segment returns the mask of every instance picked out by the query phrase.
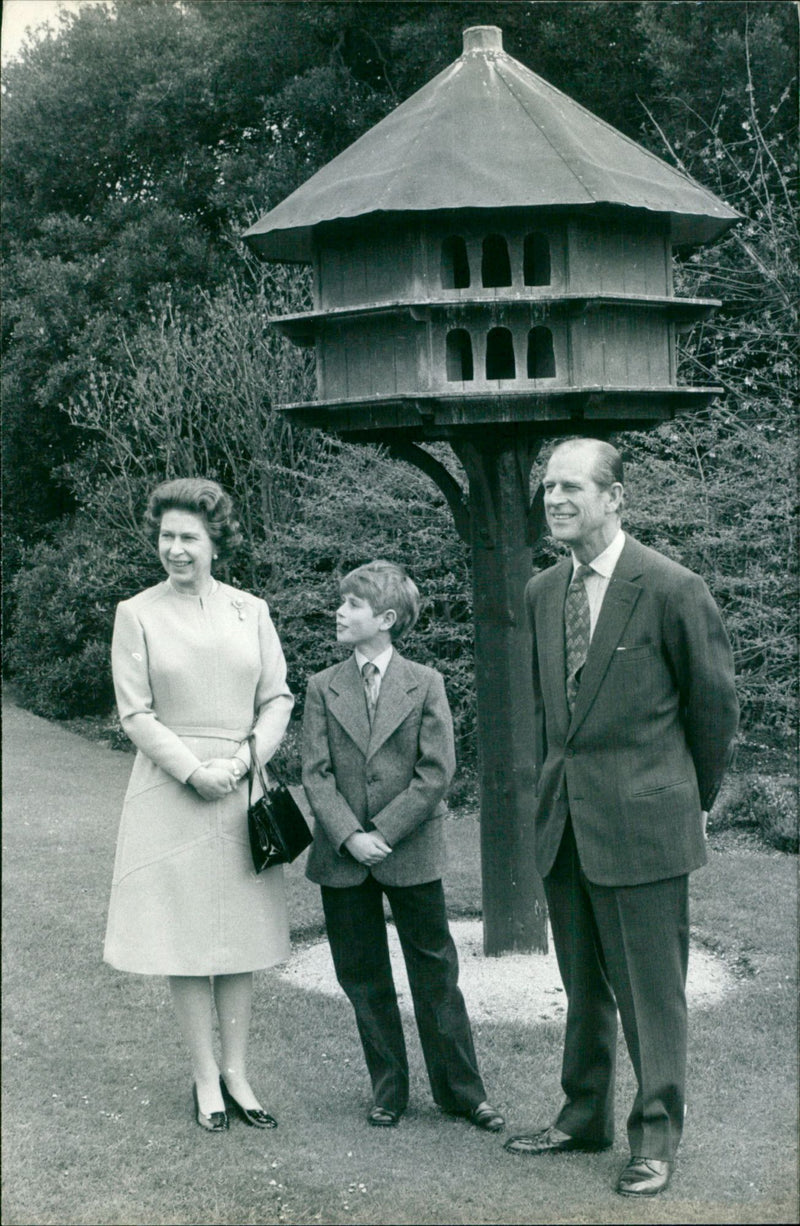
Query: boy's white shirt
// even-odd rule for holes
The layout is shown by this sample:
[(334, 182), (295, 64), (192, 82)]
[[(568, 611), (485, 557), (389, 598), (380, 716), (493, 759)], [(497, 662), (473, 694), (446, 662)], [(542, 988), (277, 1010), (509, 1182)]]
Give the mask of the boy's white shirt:
[[(379, 694), (383, 678), (393, 655), (393, 645), (390, 644), (387, 648), (371, 661), (378, 668), (378, 675), (376, 679), (376, 692)], [(365, 663), (369, 662), (369, 657), (365, 656), (357, 647), (354, 651), (355, 658), (360, 674)]]

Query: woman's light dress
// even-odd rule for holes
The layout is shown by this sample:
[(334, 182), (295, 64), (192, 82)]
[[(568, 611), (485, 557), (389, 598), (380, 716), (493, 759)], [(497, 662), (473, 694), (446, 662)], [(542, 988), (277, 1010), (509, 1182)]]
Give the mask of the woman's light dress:
[(255, 734), (258, 756), (263, 763), (274, 753), (285, 731), (294, 701), (287, 687), (284, 656), (265, 601), (215, 580), (205, 598), (179, 592), (167, 580), (118, 605), (112, 647), (112, 667), (121, 724), (138, 749), (125, 799), (118, 839), (104, 953), (111, 966), (134, 973), (194, 976), (239, 973), (273, 965), (289, 956), (289, 935), (282, 866), (255, 874), (250, 856), (246, 823), (247, 781), (219, 801), (204, 801), (185, 780), (209, 757), (231, 757), (252, 730)]

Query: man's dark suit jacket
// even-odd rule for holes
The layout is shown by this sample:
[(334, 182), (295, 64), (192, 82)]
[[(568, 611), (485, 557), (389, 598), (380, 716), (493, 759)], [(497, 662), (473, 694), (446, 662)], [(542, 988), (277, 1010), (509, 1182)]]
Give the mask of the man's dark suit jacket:
[(681, 875), (705, 864), (706, 856), (700, 812), (711, 808), (728, 764), (738, 719), (731, 648), (717, 608), (702, 578), (628, 536), (607, 589), (582, 674), (571, 719), (566, 702), (563, 608), (573, 566), (570, 558), (535, 576), (526, 587), (526, 602), (533, 634), (533, 681), (536, 715), (536, 855), (538, 872), (545, 877), (553, 866), (569, 813), (583, 869), (592, 883), (608, 886), (634, 885)]

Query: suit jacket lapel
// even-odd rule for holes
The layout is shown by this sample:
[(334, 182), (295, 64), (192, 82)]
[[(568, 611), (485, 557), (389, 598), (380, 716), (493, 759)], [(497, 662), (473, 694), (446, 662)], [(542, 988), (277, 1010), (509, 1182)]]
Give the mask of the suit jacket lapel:
[(367, 752), (368, 759), (374, 755), (408, 715), (414, 707), (413, 691), (417, 689), (417, 680), (404, 659), (395, 649), (382, 682)]
[(583, 669), (569, 729), (568, 739), (573, 735), (585, 717), (598, 691), (619, 641), (642, 591), (641, 585), (632, 581), (642, 574), (638, 543), (628, 537), (607, 589)]
[(363, 683), (353, 654), (340, 666), (328, 684), (331, 694), (329, 709), (345, 731), (365, 756), (370, 742), (370, 728)]

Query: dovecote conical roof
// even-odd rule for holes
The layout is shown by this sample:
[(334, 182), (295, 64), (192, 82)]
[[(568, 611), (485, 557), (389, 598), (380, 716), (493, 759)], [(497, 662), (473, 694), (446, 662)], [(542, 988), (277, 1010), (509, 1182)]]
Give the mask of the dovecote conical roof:
[(458, 59), (317, 172), (310, 179), (246, 231), (244, 238), (265, 258), (299, 260), (311, 259), (311, 232), (319, 223), (385, 213), (416, 213), (436, 210), (620, 206), (670, 215), (674, 245), (703, 243), (718, 237), (739, 215), (701, 186), (607, 124), (503, 51), (501, 30), (489, 25), (465, 30), (463, 53)]

